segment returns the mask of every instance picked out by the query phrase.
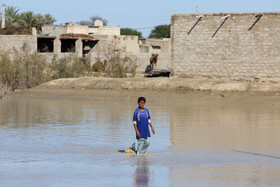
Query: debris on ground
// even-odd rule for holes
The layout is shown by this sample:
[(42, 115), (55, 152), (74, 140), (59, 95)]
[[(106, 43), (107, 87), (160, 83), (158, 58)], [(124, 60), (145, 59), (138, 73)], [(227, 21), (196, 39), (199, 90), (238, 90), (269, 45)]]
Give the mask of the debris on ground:
[[(125, 151), (124, 154), (128, 156), (132, 156), (137, 154), (136, 148), (135, 147), (135, 143), (133, 143), (132, 146), (128, 147)], [(139, 155), (148, 155), (147, 151), (146, 153), (142, 153)]]
[(12, 26), (8, 26), (8, 27), (0, 29), (0, 35), (32, 35), (32, 29), (25, 28)]
[(135, 144), (134, 142), (132, 145), (125, 150), (124, 154), (129, 156), (136, 155), (137, 151), (136, 153)]
[(62, 34), (61, 37), (75, 37), (75, 38), (79, 37), (85, 39), (94, 39), (92, 36), (84, 34), (80, 34), (70, 33), (64, 33), (66, 34)]
[(130, 147), (126, 149), (124, 153), (124, 154), (129, 156), (136, 155), (136, 151), (134, 150)]

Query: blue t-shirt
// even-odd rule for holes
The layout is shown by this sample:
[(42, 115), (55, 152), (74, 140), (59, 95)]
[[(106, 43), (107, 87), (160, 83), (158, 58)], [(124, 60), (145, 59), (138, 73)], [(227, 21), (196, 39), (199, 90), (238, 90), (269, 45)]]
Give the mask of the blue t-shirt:
[[(150, 137), (150, 133), (149, 129), (148, 120), (151, 118), (149, 113), (148, 109), (144, 108), (144, 111), (140, 111), (142, 110), (138, 108), (134, 111), (133, 120), (134, 121), (136, 121), (138, 132), (139, 130), (140, 136), (139, 138), (142, 138)], [(138, 137), (136, 137), (137, 138), (138, 140)]]

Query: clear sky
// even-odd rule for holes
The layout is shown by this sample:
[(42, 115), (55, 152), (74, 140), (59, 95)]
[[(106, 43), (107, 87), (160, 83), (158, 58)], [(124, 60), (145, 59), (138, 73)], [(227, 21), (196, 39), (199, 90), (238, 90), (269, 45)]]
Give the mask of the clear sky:
[(42, 14), (49, 13), (55, 17), (57, 21), (55, 24), (63, 24), (67, 22), (77, 22), (83, 20), (87, 20), (92, 16), (98, 15), (108, 20), (110, 26), (119, 26), (123, 28), (126, 27), (132, 28), (142, 32), (144, 37), (147, 37), (154, 26), (162, 24), (170, 24), (171, 14), (178, 13), (196, 13), (196, 6), (199, 5), (199, 12), (202, 13), (235, 12), (280, 12), (280, 0), (199, 0), (137, 0), (139, 1), (131, 0), (71, 0), (47, 0), (43, 1), (39, 0), (0, 0), (0, 5), (4, 2), (8, 6), (14, 6), (20, 9), (21, 12), (26, 11), (31, 11)]

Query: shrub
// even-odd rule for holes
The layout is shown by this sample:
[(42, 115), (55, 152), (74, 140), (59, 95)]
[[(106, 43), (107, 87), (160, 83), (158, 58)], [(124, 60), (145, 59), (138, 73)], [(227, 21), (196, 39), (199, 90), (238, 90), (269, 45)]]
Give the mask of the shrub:
[(108, 77), (119, 78), (123, 78), (127, 77), (128, 74), (133, 77), (136, 75), (137, 64), (136, 63), (136, 56), (129, 53), (125, 52), (125, 49), (120, 47), (119, 46), (116, 40), (118, 38), (114, 38), (116, 39), (110, 42), (104, 42), (102, 46), (97, 51), (98, 55), (97, 60), (100, 61), (103, 56), (104, 60), (105, 71)]
[(60, 59), (56, 59), (58, 58), (55, 56), (54, 57), (50, 66), (49, 66), (51, 71), (52, 71), (51, 75), (51, 79), (64, 78), (76, 77), (85, 76), (89, 75), (90, 71), (91, 71), (89, 66), (84, 64), (84, 63), (80, 57), (79, 59), (75, 53), (72, 53)]
[(44, 82), (48, 79), (44, 72), (46, 65), (45, 59), (37, 55), (37, 53), (30, 53), (29, 48), (24, 45), (20, 51), (14, 49), (13, 52), (4, 52), (0, 53), (0, 82), (8, 87), (12, 91), (19, 89), (30, 88), (38, 85)]
[(126, 78), (128, 73), (132, 74), (130, 75), (135, 77), (137, 66), (135, 62), (135, 59), (130, 56), (124, 55), (123, 55), (120, 53), (115, 53), (117, 54), (113, 55), (112, 56), (108, 61), (106, 68), (106, 72), (109, 77), (118, 78)]

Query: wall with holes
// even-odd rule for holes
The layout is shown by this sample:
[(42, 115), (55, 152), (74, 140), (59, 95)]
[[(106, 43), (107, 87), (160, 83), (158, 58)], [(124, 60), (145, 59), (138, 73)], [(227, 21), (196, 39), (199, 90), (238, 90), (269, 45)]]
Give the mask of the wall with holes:
[(174, 75), (179, 77), (200, 78), (222, 79), (233, 80), (280, 80), (280, 13), (224, 13), (218, 14), (204, 14), (200, 15), (194, 14), (178, 14), (172, 15), (171, 22), (171, 66)]

